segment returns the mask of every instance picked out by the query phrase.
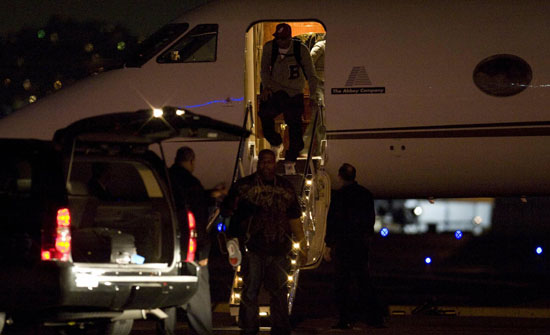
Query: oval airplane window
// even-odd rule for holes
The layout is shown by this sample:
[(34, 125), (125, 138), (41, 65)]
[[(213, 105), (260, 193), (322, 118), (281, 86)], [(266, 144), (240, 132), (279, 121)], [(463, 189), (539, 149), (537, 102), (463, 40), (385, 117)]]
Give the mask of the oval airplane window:
[(489, 95), (500, 97), (505, 97), (515, 95), (526, 89), (529, 85), (532, 79), (532, 70), (528, 63), (521, 58), (513, 55), (505, 54), (499, 54), (487, 58), (481, 61), (476, 67), (473, 74), (473, 78), (474, 82), (479, 89)]

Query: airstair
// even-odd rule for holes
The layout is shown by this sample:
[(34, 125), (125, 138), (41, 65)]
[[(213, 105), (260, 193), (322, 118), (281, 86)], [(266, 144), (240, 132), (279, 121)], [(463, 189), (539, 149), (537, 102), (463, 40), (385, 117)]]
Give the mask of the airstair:
[[(282, 159), (277, 162), (277, 174), (282, 175), (293, 184), (299, 198), (302, 211), (302, 223), (305, 235), (308, 252), (308, 257), (305, 263), (299, 265), (298, 260), (299, 245), (295, 242), (291, 254), (291, 268), (288, 274), (288, 312), (291, 314), (296, 295), (301, 270), (316, 269), (322, 260), (325, 245), (324, 240), (326, 229), (326, 221), (330, 200), (330, 179), (325, 170), (327, 144), (324, 129), (324, 108), (320, 103), (304, 134), (305, 148), (299, 156), (295, 166), (296, 174), (286, 175)], [(233, 181), (255, 172), (259, 151), (270, 146), (266, 141), (258, 138), (251, 102), (248, 102), (244, 126), (252, 130), (254, 135), (242, 140), (239, 146), (239, 154), (235, 166)], [(231, 316), (238, 318), (238, 314), (243, 281), (241, 276), (240, 265), (235, 270), (229, 303)], [(259, 302), (260, 308), (259, 312), (261, 317), (266, 317), (270, 315), (268, 294), (261, 289)]]

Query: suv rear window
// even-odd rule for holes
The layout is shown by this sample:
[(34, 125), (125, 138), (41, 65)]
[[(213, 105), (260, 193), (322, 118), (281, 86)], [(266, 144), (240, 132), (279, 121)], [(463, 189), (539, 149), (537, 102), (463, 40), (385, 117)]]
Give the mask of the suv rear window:
[(173, 234), (169, 206), (155, 173), (148, 165), (134, 161), (118, 161), (85, 160), (73, 162), (70, 179), (68, 184), (69, 202), (72, 218), (73, 262), (131, 264), (154, 263), (171, 263), (173, 252)]

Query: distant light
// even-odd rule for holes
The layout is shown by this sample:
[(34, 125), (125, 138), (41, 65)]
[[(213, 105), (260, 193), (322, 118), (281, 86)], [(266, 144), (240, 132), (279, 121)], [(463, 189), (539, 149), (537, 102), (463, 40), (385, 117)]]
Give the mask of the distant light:
[(296, 249), (300, 249), (300, 243), (296, 242), (294, 243), (293, 244), (293, 248)]
[(431, 264), (432, 260), (430, 257), (426, 257), (424, 261), (425, 261), (426, 264)]
[(380, 230), (380, 235), (383, 237), (387, 237), (389, 234), (389, 229), (385, 227)]
[(53, 85), (55, 90), (58, 90), (62, 88), (62, 82), (60, 80), (56, 80), (58, 81), (55, 81)]
[(44, 38), (46, 34), (45, 30), (41, 29), (37, 32), (37, 36), (39, 39), (43, 39)]
[(422, 207), (418, 206), (414, 208), (413, 212), (416, 216), (420, 216), (423, 212), (423, 211)]
[(483, 221), (483, 219), (479, 216), (477, 216), (473, 218), (473, 223), (477, 225), (480, 225)]
[(535, 252), (539, 255), (541, 255), (543, 252), (543, 248), (539, 246), (537, 246), (537, 249), (536, 247)]
[(459, 240), (463, 237), (463, 232), (461, 230), (457, 230), (455, 233), (455, 238)]
[(288, 277), (288, 281), (291, 282), (293, 281), (293, 276), (289, 275)]
[(37, 98), (35, 95), (31, 95), (28, 100), (30, 102), (28, 103), (32, 103), (36, 102)]
[(156, 108), (154, 108), (153, 111), (153, 116), (159, 118), (163, 116), (163, 112), (162, 109)]
[(59, 38), (59, 37), (58, 33), (53, 33), (51, 34), (50, 35), (50, 41), (54, 43), (57, 42), (58, 42)]
[(177, 111), (176, 109), (176, 115), (181, 116), (185, 114), (185, 111), (183, 110), (178, 109)]
[(126, 48), (126, 45), (124, 41), (121, 41), (117, 43), (117, 50), (122, 51)]
[(85, 52), (91, 53), (94, 49), (94, 45), (92, 43), (89, 43), (85, 44), (84, 48)]
[(312, 185), (312, 180), (310, 179), (306, 179), (306, 185)]
[(27, 91), (29, 91), (31, 89), (32, 85), (30, 79), (25, 79), (23, 82), (23, 88)]
[(262, 312), (259, 312), (259, 316), (266, 317), (264, 316), (268, 316), (268, 313), (264, 311), (260, 311)]

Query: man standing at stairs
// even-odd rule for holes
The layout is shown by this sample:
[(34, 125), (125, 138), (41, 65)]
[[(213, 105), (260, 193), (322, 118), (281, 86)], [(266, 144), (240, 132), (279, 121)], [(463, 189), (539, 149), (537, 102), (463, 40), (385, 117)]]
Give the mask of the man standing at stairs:
[[(384, 327), (384, 312), (379, 302), (370, 278), (368, 258), (370, 241), (374, 234), (375, 213), (373, 197), (370, 191), (356, 182), (356, 170), (352, 165), (345, 163), (339, 168), (338, 177), (343, 187), (333, 193), (327, 219), (327, 231), (325, 237), (326, 245), (324, 259), (329, 262), (335, 260), (335, 298), (339, 312), (339, 322), (332, 328), (341, 329), (351, 329), (355, 321), (363, 321), (370, 326), (378, 328)], [(361, 310), (356, 309), (354, 296), (359, 298)], [(357, 287), (357, 292), (352, 292), (352, 287)]]
[(222, 207), (222, 216), (232, 216), (227, 232), (230, 237), (238, 237), (242, 250), (241, 272), (243, 276), (243, 285), (239, 313), (239, 326), (242, 330), (240, 334), (259, 334), (259, 314), (258, 295), (263, 284), (270, 296), (270, 307), (272, 327), (271, 334), (282, 335), (290, 335), (291, 329), (288, 312), (288, 292), (287, 283), (290, 266), (289, 256), (292, 246), (292, 239), (300, 243), (301, 259), (307, 259), (305, 240), (301, 222), (301, 210), (293, 185), (283, 177), (276, 174), (276, 160), (273, 151), (266, 149), (259, 153), (257, 172), (239, 180), (231, 187)]

